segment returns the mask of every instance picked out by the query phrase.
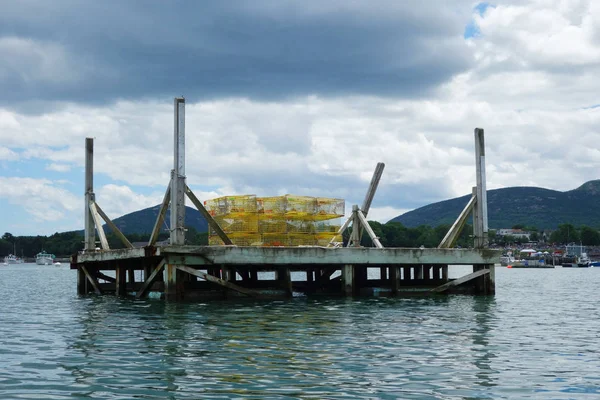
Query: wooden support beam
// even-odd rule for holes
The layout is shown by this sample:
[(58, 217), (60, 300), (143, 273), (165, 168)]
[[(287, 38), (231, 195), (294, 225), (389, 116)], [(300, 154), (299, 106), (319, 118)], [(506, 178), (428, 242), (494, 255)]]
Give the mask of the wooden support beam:
[(157, 277), (159, 273), (161, 273), (166, 261), (165, 259), (162, 259), (158, 265), (157, 265), (141, 287), (136, 294), (136, 298), (141, 298), (145, 296), (147, 291), (152, 285)]
[(401, 267), (393, 265), (389, 267), (390, 275), (390, 280), (392, 293), (393, 295), (397, 295), (400, 285), (400, 280), (401, 276), (400, 272), (400, 268)]
[(333, 237), (326, 247), (328, 247), (332, 246), (337, 236), (342, 235), (343, 233), (349, 226), (352, 221), (352, 216), (345, 221), (345, 222), (340, 228), (337, 233), (336, 236)]
[(360, 211), (357, 205), (353, 205), (353, 209), (351, 218), (352, 220), (352, 232), (348, 242), (347, 247), (360, 247), (360, 239), (361, 223), (358, 214)]
[(100, 239), (101, 245), (103, 250), (109, 250), (110, 248), (104, 231), (102, 226), (102, 222), (94, 201), (92, 201), (89, 205), (90, 210), (95, 223), (98, 234)]
[(465, 224), (469, 214), (471, 213), (476, 202), (476, 196), (472, 196), (456, 220), (446, 234), (438, 246), (438, 248), (450, 248), (454, 246)]
[(114, 283), (116, 282), (116, 279), (112, 277), (106, 275), (98, 271), (96, 271), (94, 275), (97, 279), (101, 279), (107, 282)]
[(380, 161), (377, 165), (362, 205), (361, 209), (365, 217), (368, 215), (369, 210), (380, 180), (384, 169), (386, 165)]
[(331, 266), (326, 268), (325, 268), (320, 275), (317, 275), (315, 282), (317, 287), (324, 284), (325, 283), (330, 280), (331, 275), (332, 275), (341, 267)]
[(342, 291), (344, 295), (349, 297), (353, 296), (355, 291), (354, 270), (354, 266), (350, 264), (342, 266), (342, 273), (341, 277), (342, 287)]
[[(373, 199), (386, 164), (379, 162), (377, 165), (362, 205), (360, 209), (365, 218), (367, 217)], [(363, 231), (361, 227), (359, 235), (359, 243), (362, 238)]]
[(279, 282), (281, 286), (286, 292), (289, 297), (292, 297), (293, 293), (293, 289), (292, 284), (290, 268), (286, 267), (279, 267), (276, 271), (276, 278)]
[[(377, 237), (360, 209), (356, 209), (356, 217), (357, 215), (359, 221), (363, 228), (368, 234), (372, 240), (375, 247), (379, 248), (383, 248), (382, 244), (380, 242), (378, 237)], [(358, 229), (353, 226), (353, 230)]]
[(190, 188), (185, 184), (185, 193), (205, 219), (211, 228), (212, 227), (221, 239), (226, 245), (234, 245), (230, 239), (206, 209), (198, 198), (194, 194)]
[(81, 267), (77, 268), (77, 291), (78, 295), (86, 295), (87, 293), (87, 278)]
[(97, 281), (95, 277), (90, 274), (85, 266), (81, 266), (80, 268), (84, 273), (88, 280), (91, 284), (96, 294), (100, 295), (103, 293), (102, 292)]
[(457, 286), (474, 279), (486, 274), (490, 273), (490, 269), (482, 269), (469, 274), (462, 277), (446, 283), (431, 290), (433, 292), (439, 293), (447, 290), (452, 287)]
[(86, 138), (85, 141), (85, 199), (84, 222), (85, 231), (84, 242), (84, 251), (88, 251), (92, 252), (95, 251), (95, 239), (94, 220), (91, 212), (89, 206), (95, 199), (93, 184), (93, 152), (94, 138)]
[(205, 280), (219, 285), (231, 290), (253, 297), (260, 297), (259, 293), (253, 290), (245, 288), (222, 279), (213, 276), (190, 267), (184, 266), (176, 266), (177, 269)]
[(172, 171), (171, 189), (170, 242), (171, 245), (183, 245), (185, 242), (185, 147), (185, 99), (181, 97), (174, 99), (174, 168)]
[(475, 237), (475, 248), (487, 248), (489, 243), (488, 230), (488, 218), (487, 199), (486, 180), (485, 157), (484, 130), (480, 128), (474, 129), (475, 141), (476, 165), (477, 190), (476, 194), (477, 200), (475, 207), (477, 208), (477, 220), (475, 221), (478, 229), (473, 229), (479, 233)]
[[(380, 161), (377, 165), (361, 208), (362, 212), (365, 217), (367, 216), (373, 199), (383, 172), (385, 164)], [(342, 235), (344, 231), (348, 228), (353, 219), (351, 216), (343, 225), (338, 231), (336, 236)], [(357, 235), (357, 240), (359, 244), (362, 237), (362, 229), (355, 225), (359, 231)], [(328, 247), (334, 244), (335, 236), (327, 246)]]
[(162, 225), (170, 202), (170, 194), (172, 185), (170, 181), (162, 201), (160, 209), (153, 229), (147, 246), (154, 246), (157, 241), (160, 231)]
[(97, 211), (102, 218), (115, 234), (127, 248), (133, 248), (133, 246), (129, 241), (124, 235), (112, 221), (104, 212), (101, 208), (96, 202), (95, 205)]
[(115, 291), (117, 296), (124, 296), (126, 293), (126, 268), (120, 264), (118, 264), (115, 271), (116, 279)]

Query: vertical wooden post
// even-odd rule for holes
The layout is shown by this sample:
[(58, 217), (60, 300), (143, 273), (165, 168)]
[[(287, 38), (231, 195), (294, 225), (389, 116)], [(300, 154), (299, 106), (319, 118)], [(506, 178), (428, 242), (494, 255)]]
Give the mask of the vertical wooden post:
[[(474, 212), (474, 216), (476, 209), (477, 218), (474, 222), (474, 228), (477, 232), (475, 236), (474, 248), (484, 248), (488, 246), (488, 219), (487, 200), (486, 181), (485, 158), (484, 130), (476, 127), (475, 132), (476, 173), (477, 184), (476, 189), (476, 202)], [(478, 228), (475, 229), (475, 224)]]
[(354, 265), (347, 264), (342, 267), (342, 291), (344, 295), (349, 297), (353, 296), (355, 287), (354, 282)]
[(95, 228), (93, 216), (90, 209), (91, 202), (95, 200), (93, 185), (93, 148), (94, 138), (86, 138), (85, 142), (86, 146), (85, 159), (85, 191), (84, 224), (85, 231), (84, 246), (84, 251), (95, 251)]
[[(488, 223), (487, 195), (486, 184), (485, 151), (484, 129), (476, 128), (474, 132), (475, 136), (476, 168), (476, 176), (477, 180), (476, 193), (476, 203), (473, 211), (474, 217), (474, 233), (475, 239), (474, 248), (486, 248), (489, 246)], [(495, 267), (492, 263), (488, 265), (478, 266), (477, 269), (490, 268), (490, 273), (480, 278), (482, 280), (481, 287), (483, 294), (495, 294)], [(475, 265), (472, 271), (476, 271)]]
[(388, 268), (390, 268), (390, 279), (392, 295), (397, 295), (398, 293), (399, 288), (400, 284), (400, 267), (396, 265), (392, 265)]
[(127, 271), (125, 267), (120, 264), (119, 263), (116, 267), (115, 275), (116, 279), (116, 295), (119, 296), (124, 296), (126, 293), (126, 273)]
[(87, 278), (81, 267), (77, 267), (77, 291), (78, 295), (86, 295), (88, 294), (87, 285)]
[(354, 247), (360, 247), (360, 241), (361, 223), (357, 214), (359, 212), (361, 212), (357, 205), (352, 205), (352, 232), (349, 241), (349, 246)]
[[(174, 98), (174, 168), (171, 174), (171, 187), (170, 242), (171, 245), (183, 245), (185, 241), (185, 188), (186, 184), (185, 179), (185, 98)], [(171, 300), (182, 298), (183, 293), (177, 293), (182, 289), (182, 285), (177, 284), (179, 275), (176, 264), (168, 263), (165, 268), (165, 295), (166, 299)]]
[(293, 293), (293, 289), (292, 284), (290, 268), (281, 266), (275, 271), (276, 275), (276, 280), (279, 281), (280, 286), (284, 289), (288, 297), (292, 297)]
[(131, 269), (128, 269), (128, 281), (131, 285), (132, 289), (135, 285), (135, 271), (133, 268), (129, 268)]
[(171, 245), (183, 245), (185, 240), (185, 176), (185, 99), (181, 98), (175, 98), (174, 103), (174, 170), (172, 171), (171, 206), (171, 233), (170, 237), (171, 241)]

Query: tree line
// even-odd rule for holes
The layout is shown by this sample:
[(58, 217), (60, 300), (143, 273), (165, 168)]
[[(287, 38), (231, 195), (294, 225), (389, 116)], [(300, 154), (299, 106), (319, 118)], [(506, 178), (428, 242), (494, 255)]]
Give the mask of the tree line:
[[(83, 231), (71, 231), (45, 236), (14, 236), (7, 232), (0, 239), (0, 256), (14, 254), (20, 257), (32, 258), (39, 252), (44, 251), (54, 254), (58, 257), (67, 257), (82, 250), (84, 245)], [(384, 247), (419, 247), (423, 246), (429, 248), (437, 247), (451, 227), (448, 223), (434, 227), (424, 225), (412, 228), (404, 226), (401, 222), (391, 222), (384, 224), (374, 221), (368, 222)], [(555, 244), (580, 243), (587, 246), (600, 245), (600, 231), (587, 226), (576, 227), (571, 224), (562, 224), (548, 236), (547, 242)], [(192, 227), (188, 227), (186, 233), (186, 244), (197, 245), (208, 245), (208, 232), (199, 232)], [(472, 225), (466, 224), (457, 241), (456, 246), (465, 248), (472, 247), (473, 241), (473, 234)], [(490, 230), (490, 242), (500, 245), (505, 245), (520, 241), (510, 237), (498, 237)], [(112, 233), (106, 235), (110, 248), (117, 249), (125, 247), (118, 237)], [(129, 242), (148, 242), (150, 234), (127, 234)], [(516, 226), (532, 233), (529, 240), (535, 241), (543, 235), (533, 227)], [(369, 235), (363, 234), (360, 245), (367, 246), (373, 246)], [(163, 241), (168, 239), (169, 234), (165, 232), (160, 234), (158, 240)], [(344, 232), (344, 242), (348, 241), (351, 229)]]

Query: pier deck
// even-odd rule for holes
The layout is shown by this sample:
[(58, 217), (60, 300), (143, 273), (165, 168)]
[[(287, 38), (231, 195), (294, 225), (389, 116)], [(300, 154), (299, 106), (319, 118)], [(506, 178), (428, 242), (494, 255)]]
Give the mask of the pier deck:
[[(93, 138), (86, 138), (85, 201), (84, 219), (85, 229), (84, 250), (72, 256), (70, 267), (78, 271), (78, 293), (84, 295), (92, 292), (99, 294), (134, 295), (140, 299), (151, 293), (170, 299), (220, 298), (233, 296), (266, 297), (290, 297), (298, 293), (352, 296), (359, 295), (398, 295), (404, 292), (436, 293), (457, 291), (480, 294), (495, 294), (494, 264), (499, 263), (502, 252), (488, 249), (488, 235), (484, 140), (483, 129), (475, 128), (475, 150), (477, 184), (469, 201), (437, 248), (385, 248), (367, 221), (367, 215), (385, 164), (378, 163), (362, 206), (353, 205), (351, 215), (335, 235), (340, 238), (348, 228), (350, 236), (342, 242), (330, 241), (328, 247), (308, 246), (290, 247), (234, 246), (232, 240), (185, 183), (185, 98), (174, 98), (174, 166), (168, 186), (147, 246), (136, 249), (104, 212), (97, 202), (93, 187)], [(185, 199), (187, 195), (225, 246), (191, 246), (185, 244)], [(453, 248), (469, 215), (473, 217), (473, 249)], [(157, 239), (170, 207), (169, 246), (157, 246)], [(110, 249), (101, 220), (121, 239), (125, 249)], [(472, 265), (473, 272), (452, 281), (448, 277), (448, 269), (457, 265)], [(369, 236), (374, 247), (361, 247), (363, 233)]]
[[(126, 294), (142, 297), (153, 291), (157, 296), (175, 299), (224, 298), (233, 296), (266, 297), (287, 297), (297, 294), (320, 294), (350, 296), (378, 293), (391, 296), (409, 292), (428, 292), (453, 281), (448, 279), (448, 268), (458, 265), (473, 265), (474, 271), (485, 271), (473, 279), (473, 285), (446, 289), (474, 293), (493, 293), (493, 265), (500, 256), (500, 251), (486, 249), (363, 248), (287, 247), (186, 246), (149, 246), (140, 248), (86, 252), (73, 256), (71, 269), (85, 269), (78, 290), (82, 295), (90, 292)], [(368, 268), (378, 269), (378, 279), (369, 279)], [(141, 279), (136, 282), (135, 271), (143, 271)], [(163, 281), (162, 267), (167, 271), (167, 282)], [(259, 272), (268, 277), (259, 278)]]

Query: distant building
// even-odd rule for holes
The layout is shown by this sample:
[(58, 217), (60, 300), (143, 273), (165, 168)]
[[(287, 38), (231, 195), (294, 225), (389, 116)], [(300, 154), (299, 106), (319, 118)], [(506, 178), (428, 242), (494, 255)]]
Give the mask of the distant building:
[(496, 235), (499, 236), (511, 236), (515, 238), (530, 240), (530, 238), (531, 232), (527, 231), (524, 231), (520, 229), (500, 229), (496, 230)]

